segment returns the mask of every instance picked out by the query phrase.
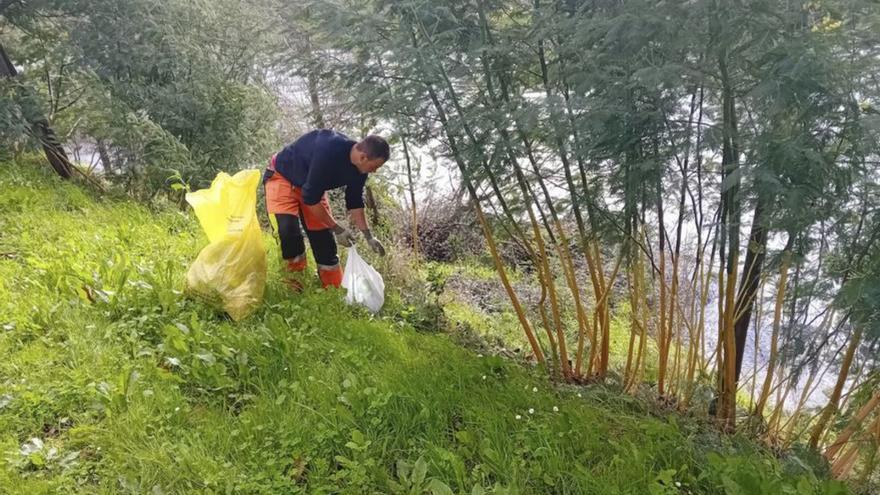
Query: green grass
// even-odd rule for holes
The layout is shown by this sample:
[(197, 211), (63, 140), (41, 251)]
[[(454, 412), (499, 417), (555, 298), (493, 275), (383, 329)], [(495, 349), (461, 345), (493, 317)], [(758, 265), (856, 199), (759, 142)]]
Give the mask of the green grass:
[[(845, 493), (839, 485), (821, 480), (801, 463), (776, 461), (740, 437), (720, 437), (709, 429), (673, 414), (660, 414), (638, 401), (600, 387), (581, 389), (553, 386), (538, 372), (494, 356), (479, 357), (440, 333), (420, 333), (400, 322), (394, 303), (376, 318), (341, 303), (341, 292), (317, 290), (314, 281), (302, 296), (288, 293), (273, 262), (265, 303), (255, 315), (237, 325), (181, 295), (183, 274), (205, 241), (194, 219), (177, 211), (151, 210), (125, 201), (97, 200), (24, 161), (0, 166), (0, 493), (467, 493), (677, 494), (681, 493)], [(266, 236), (270, 260), (278, 257), (274, 241)]]

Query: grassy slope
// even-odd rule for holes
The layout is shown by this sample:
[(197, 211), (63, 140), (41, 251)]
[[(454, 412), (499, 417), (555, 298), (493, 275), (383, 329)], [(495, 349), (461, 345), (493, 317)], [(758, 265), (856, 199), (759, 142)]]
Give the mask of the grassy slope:
[[(179, 295), (183, 274), (204, 241), (194, 220), (177, 212), (154, 213), (131, 203), (95, 200), (24, 162), (0, 166), (0, 493), (445, 493), (441, 481), (457, 493), (837, 493), (830, 483), (818, 481), (805, 467), (783, 466), (738, 439), (722, 438), (675, 415), (655, 416), (640, 403), (597, 388), (582, 390), (553, 388), (538, 375), (497, 357), (479, 357), (440, 334), (421, 334), (384, 316), (374, 320), (340, 302), (340, 293), (310, 289), (298, 297), (286, 292), (273, 265), (265, 306), (249, 320), (235, 325)], [(267, 237), (270, 258), (278, 255), (274, 243)]]

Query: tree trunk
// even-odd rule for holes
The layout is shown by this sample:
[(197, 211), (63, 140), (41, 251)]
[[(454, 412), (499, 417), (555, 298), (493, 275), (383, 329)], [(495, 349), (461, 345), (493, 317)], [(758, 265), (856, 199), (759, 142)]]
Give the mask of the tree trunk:
[(320, 102), (318, 88), (317, 78), (313, 70), (310, 70), (307, 79), (308, 92), (312, 109), (312, 114), (314, 125), (318, 128), (324, 128), (326, 124), (325, 123), (323, 113)]
[(8, 78), (13, 78), (18, 75), (17, 71), (3, 48), (2, 44), (0, 44), (0, 76)]
[(418, 258), (419, 250), (418, 225), (417, 204), (415, 194), (415, 188), (411, 164), (411, 158), (406, 137), (402, 137), (402, 142), (406, 164), (409, 191), (412, 207), (412, 248), (416, 258)]
[(721, 250), (727, 249), (726, 271), (723, 266), (719, 278), (719, 289), (722, 293), (719, 302), (721, 306), (718, 354), (721, 407), (717, 411), (726, 429), (732, 430), (735, 425), (736, 366), (735, 317), (735, 281), (739, 256), (740, 222), (740, 207), (739, 190), (741, 181), (738, 163), (739, 157), (739, 146), (735, 98), (728, 70), (726, 49), (722, 49), (719, 55), (719, 66), (722, 88), (722, 128), (723, 132), (722, 161), (722, 231)]
[(756, 303), (758, 288), (766, 255), (766, 248), (768, 237), (768, 230), (765, 224), (764, 215), (768, 198), (763, 194), (759, 194), (754, 213), (745, 261), (744, 269), (740, 283), (737, 300), (734, 306), (735, 310), (736, 363), (735, 372), (735, 378), (738, 383), (741, 374), (744, 352), (752, 313)]
[(371, 225), (376, 226), (380, 221), (380, 214), (377, 203), (372, 189), (369, 185), (365, 185), (365, 205), (370, 213), (370, 221)]
[[(65, 179), (70, 179), (74, 168), (51, 126), (43, 115), (26, 115), (31, 134), (38, 140), (48, 161), (57, 174)], [(12, 79), (16, 77), (18, 73), (1, 44), (0, 45), (0, 76)], [(30, 100), (34, 98), (32, 94), (27, 88), (19, 87), (19, 93), (22, 98)]]
[[(314, 125), (318, 128), (324, 128), (326, 124), (321, 104), (320, 95), (318, 87), (319, 78), (316, 72), (319, 66), (318, 60), (314, 53), (314, 48), (311, 42), (310, 36), (307, 31), (303, 36), (303, 46), (308, 61), (306, 82), (311, 108), (311, 115)], [(310, 11), (307, 7), (304, 14), (305, 19), (308, 20), (310, 16)]]
[(659, 360), (658, 369), (658, 393), (661, 398), (666, 394), (665, 383), (667, 371), (669, 347), (668, 343), (667, 310), (666, 264), (664, 216), (662, 182), (662, 173), (660, 173), (656, 185), (656, 206), (658, 219), (659, 255), (659, 300), (658, 347)]
[(100, 139), (96, 139), (96, 146), (101, 163), (104, 175), (111, 175), (113, 172), (113, 166), (109, 151), (104, 141)]

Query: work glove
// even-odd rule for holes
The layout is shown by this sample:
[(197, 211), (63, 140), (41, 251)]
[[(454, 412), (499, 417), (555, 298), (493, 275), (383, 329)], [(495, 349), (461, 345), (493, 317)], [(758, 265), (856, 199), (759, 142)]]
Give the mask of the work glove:
[(354, 234), (348, 229), (337, 224), (333, 229), (337, 243), (345, 247), (352, 247), (354, 243)]
[(384, 247), (382, 243), (377, 239), (373, 237), (370, 230), (366, 228), (363, 232), (365, 238), (368, 244), (372, 250), (381, 256), (385, 256), (386, 252)]

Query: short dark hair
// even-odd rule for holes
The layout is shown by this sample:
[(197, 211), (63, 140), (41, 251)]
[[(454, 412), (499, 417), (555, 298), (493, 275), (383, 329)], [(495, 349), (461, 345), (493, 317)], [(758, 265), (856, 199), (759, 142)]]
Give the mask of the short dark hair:
[(366, 154), (369, 160), (380, 158), (384, 161), (388, 161), (390, 154), (390, 149), (389, 145), (385, 139), (376, 135), (367, 135), (362, 141), (357, 144), (358, 149)]

